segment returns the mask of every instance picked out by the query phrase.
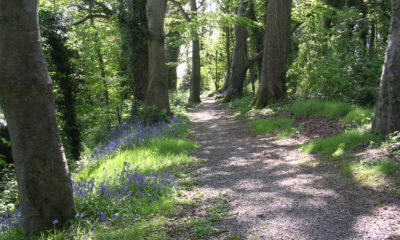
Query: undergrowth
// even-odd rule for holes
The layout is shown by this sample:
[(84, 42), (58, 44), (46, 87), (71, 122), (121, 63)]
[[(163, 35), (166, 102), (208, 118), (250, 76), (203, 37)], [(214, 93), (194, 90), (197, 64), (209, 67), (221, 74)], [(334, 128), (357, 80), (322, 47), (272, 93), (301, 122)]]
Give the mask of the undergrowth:
[(342, 102), (336, 102), (328, 101), (324, 102), (316, 100), (303, 100), (301, 101), (297, 101), (289, 107), (289, 111), (297, 118), (301, 118), (319, 116), (325, 117), (329, 119), (339, 119), (343, 117), (354, 109), (354, 106), (350, 104)]
[(294, 120), (290, 119), (261, 119), (257, 120), (252, 120), (250, 121), (250, 125), (253, 131), (258, 134), (262, 135), (267, 134), (276, 134), (280, 139), (287, 138), (293, 136), (297, 134), (297, 129), (293, 128), (292, 127)]
[[(178, 177), (187, 176), (186, 165), (195, 163), (199, 160), (188, 155), (198, 144), (186, 138), (190, 127), (188, 119), (182, 116), (176, 116), (169, 122), (159, 122), (149, 126), (137, 121), (130, 121), (126, 122), (107, 134), (108, 140), (94, 150), (92, 154), (88, 154), (83, 160), (79, 162), (73, 177), (73, 189), (77, 212), (75, 219), (65, 228), (58, 230), (58, 219), (53, 219), (54, 230), (32, 238), (42, 240), (65, 239), (167, 239), (168, 233), (163, 226), (168, 222), (168, 218), (177, 214), (179, 210), (173, 206), (183, 201), (179, 196), (185, 188)], [(6, 206), (0, 218), (0, 238), (9, 240), (20, 239), (25, 239), (22, 230), (21, 213), (13, 206)]]
[(301, 148), (304, 151), (308, 153), (316, 153), (329, 154), (335, 156), (341, 155), (346, 152), (354, 149), (359, 146), (368, 144), (372, 141), (378, 140), (379, 138), (377, 135), (373, 134), (368, 131), (364, 130), (359, 130), (355, 129), (341, 133), (341, 134), (325, 138), (312, 140), (304, 144)]

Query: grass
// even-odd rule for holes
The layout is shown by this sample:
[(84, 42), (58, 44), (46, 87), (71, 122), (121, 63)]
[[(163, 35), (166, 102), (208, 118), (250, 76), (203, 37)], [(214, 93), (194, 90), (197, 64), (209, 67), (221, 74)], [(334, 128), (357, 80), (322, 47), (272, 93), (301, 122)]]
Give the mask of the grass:
[[(107, 145), (103, 154), (99, 157), (88, 156), (82, 163), (81, 169), (74, 174), (74, 192), (76, 207), (79, 214), (71, 223), (71, 227), (59, 230), (55, 229), (34, 238), (40, 240), (72, 239), (76, 240), (85, 239), (168, 239), (167, 228), (163, 227), (181, 210), (176, 205), (183, 204), (188, 200), (181, 197), (194, 181), (190, 179), (190, 173), (185, 166), (200, 161), (188, 154), (200, 145), (195, 142), (186, 138), (190, 126), (185, 119), (178, 118), (173, 124), (150, 126), (142, 131), (138, 131), (129, 124), (122, 129), (135, 129), (131, 131), (119, 131), (110, 142), (121, 143), (116, 140), (140, 134), (143, 141), (136, 144), (112, 145)], [(0, 239), (25, 239), (21, 227), (9, 227), (4, 232), (0, 231)], [(202, 231), (199, 226), (198, 230), (200, 235)], [(114, 148), (108, 146), (122, 146)]]
[(191, 151), (200, 146), (193, 141), (188, 139), (168, 138), (164, 138), (162, 139), (156, 139), (144, 144), (143, 146), (136, 148), (129, 149), (121, 151), (116, 155), (110, 158), (105, 158), (97, 162), (93, 165), (89, 165), (78, 173), (74, 178), (78, 180), (95, 178), (96, 181), (102, 181), (114, 176), (116, 172), (122, 172), (125, 163), (130, 163), (134, 167), (139, 167), (140, 171), (144, 173), (160, 172), (174, 169), (179, 166), (196, 160), (188, 155)]
[(230, 109), (231, 108), (238, 110), (239, 115), (243, 115), (250, 111), (252, 108), (253, 96), (247, 96), (237, 99), (236, 99), (228, 103), (227, 103)]
[(229, 215), (229, 199), (223, 194), (219, 194), (217, 197), (213, 198), (211, 206), (207, 210), (207, 216), (200, 218), (195, 218), (189, 217), (185, 227), (191, 230), (196, 239), (209, 239), (210, 236), (216, 232), (216, 230), (213, 226), (212, 223), (220, 220), (224, 217)]
[(290, 119), (262, 119), (258, 120), (254, 120), (250, 121), (250, 125), (253, 131), (257, 134), (263, 135), (266, 134), (275, 134), (280, 138), (287, 138), (292, 136), (296, 134), (296, 130), (292, 128), (292, 127), (294, 120)]
[[(372, 187), (380, 186), (385, 184), (384, 178), (394, 176), (400, 176), (400, 163), (388, 161), (386, 158), (382, 160), (373, 162), (368, 161), (362, 162), (359, 161), (347, 162), (343, 164), (342, 171), (343, 175), (347, 176), (363, 186)], [(389, 181), (390, 185), (394, 185), (394, 191), (400, 194), (400, 185)]]
[(359, 108), (355, 108), (344, 116), (341, 121), (343, 124), (351, 126), (361, 126), (365, 124), (369, 124), (373, 122), (372, 121), (374, 116), (374, 110), (372, 109)]
[(169, 239), (165, 230), (164, 231), (164, 226), (169, 220), (163, 217), (159, 217), (147, 221), (143, 221), (137, 224), (135, 224), (127, 228), (119, 229), (121, 228), (109, 229), (105, 229), (96, 233), (94, 238), (100, 240), (107, 240), (122, 239), (120, 240), (127, 239), (125, 240), (132, 239), (145, 239), (160, 240)]
[(341, 102), (337, 102), (329, 101), (323, 102), (315, 100), (307, 100), (303, 101), (297, 101), (289, 107), (289, 111), (297, 118), (300, 118), (320, 116), (325, 117), (329, 119), (339, 119), (343, 117), (350, 112), (355, 108), (353, 105), (347, 103)]
[(367, 131), (355, 130), (349, 130), (351, 131), (344, 132), (338, 135), (321, 139), (317, 139), (307, 142), (300, 148), (304, 151), (308, 153), (316, 153), (329, 154), (334, 156), (338, 156), (343, 154), (348, 151), (350, 151), (361, 145), (369, 144), (370, 142), (378, 139), (378, 136), (371, 133)]

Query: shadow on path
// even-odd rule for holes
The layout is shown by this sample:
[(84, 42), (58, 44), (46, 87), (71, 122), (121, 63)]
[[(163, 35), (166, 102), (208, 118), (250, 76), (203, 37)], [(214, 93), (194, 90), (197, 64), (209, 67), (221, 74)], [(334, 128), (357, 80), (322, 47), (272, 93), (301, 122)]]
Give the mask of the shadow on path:
[(232, 215), (222, 220), (217, 226), (226, 230), (214, 239), (225, 239), (229, 236), (235, 234), (245, 239), (319, 239), (324, 240), (347, 239), (400, 239), (400, 222), (399, 199), (390, 198), (372, 190), (360, 187), (335, 174), (335, 170), (322, 167), (313, 167), (300, 164), (304, 160), (311, 160), (298, 150), (299, 142), (293, 139), (279, 140), (271, 136), (257, 136), (250, 132), (248, 124), (229, 117), (229, 112), (210, 99), (205, 99), (203, 105), (189, 110), (194, 123), (194, 138), (203, 146), (193, 154), (201, 158), (207, 159), (204, 168), (199, 170), (198, 186), (205, 194), (205, 198), (212, 198), (222, 191), (228, 190)]

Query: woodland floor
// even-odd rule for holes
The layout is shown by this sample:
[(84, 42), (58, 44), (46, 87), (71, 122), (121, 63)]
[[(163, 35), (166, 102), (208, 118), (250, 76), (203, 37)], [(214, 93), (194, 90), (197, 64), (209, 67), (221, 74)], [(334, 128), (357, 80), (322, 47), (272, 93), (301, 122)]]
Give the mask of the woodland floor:
[[(188, 110), (194, 123), (193, 138), (203, 146), (193, 154), (197, 157), (205, 159), (201, 169), (196, 170), (197, 186), (202, 194), (198, 209), (207, 208), (207, 204), (220, 196), (226, 196), (229, 214), (213, 224), (218, 231), (205, 239), (297, 239), (319, 239), (324, 240), (347, 239), (400, 239), (400, 206), (399, 197), (393, 197), (373, 189), (362, 187), (340, 175), (332, 165), (323, 165), (303, 164), (314, 160), (312, 156), (306, 155), (297, 149), (304, 140), (294, 139), (279, 140), (270, 135), (258, 136), (251, 132), (247, 123), (231, 117), (232, 112), (207, 97), (201, 106)], [(196, 213), (201, 210), (191, 210)]]

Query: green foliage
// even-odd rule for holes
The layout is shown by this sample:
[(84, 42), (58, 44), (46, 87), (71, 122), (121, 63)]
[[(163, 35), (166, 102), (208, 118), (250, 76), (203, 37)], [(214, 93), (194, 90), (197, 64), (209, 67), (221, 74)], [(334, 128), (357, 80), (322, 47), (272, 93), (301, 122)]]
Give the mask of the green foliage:
[(61, 17), (63, 15), (47, 10), (40, 10), (39, 15), (42, 41), (46, 58), (51, 76), (54, 81), (54, 89), (56, 104), (58, 121), (61, 131), (61, 135), (66, 152), (67, 159), (78, 160), (82, 149), (81, 138), (81, 129), (78, 121), (76, 108), (79, 85), (79, 80), (77, 77), (77, 69), (72, 63), (72, 58), (78, 55), (68, 45), (68, 38), (66, 37), (68, 33), (68, 28)]
[(315, 100), (306, 100), (304, 101), (297, 101), (289, 107), (289, 111), (293, 113), (296, 118), (301, 118), (314, 116), (318, 116), (325, 117), (331, 119), (340, 119), (354, 109), (353, 105), (342, 102), (323, 102)]
[(18, 194), (17, 181), (14, 168), (12, 164), (7, 164), (0, 167), (0, 192), (2, 193), (0, 196), (0, 216), (4, 216), (5, 212), (8, 210), (15, 210), (16, 207), (18, 203)]
[[(7, 126), (3, 126), (1, 122), (0, 123), (0, 167), (6, 163), (12, 163), (11, 144), (10, 137), (9, 135)], [(0, 176), (1, 178), (1, 174)]]
[(400, 156), (400, 132), (398, 131), (395, 132), (388, 135), (387, 146), (388, 150), (393, 153), (399, 156)]
[(190, 224), (194, 230), (194, 233), (197, 238), (202, 239), (206, 239), (206, 237), (210, 235), (214, 232), (215, 232), (215, 229), (207, 219), (197, 219), (191, 221)]
[[(312, 0), (310, 1), (298, 1), (295, 5), (293, 12), (293, 18), (295, 22), (302, 23), (292, 40), (292, 49), (288, 71), (289, 89), (294, 96), (351, 102), (360, 105), (374, 105), (377, 96), (386, 43), (386, 38), (381, 38), (376, 35), (369, 36), (376, 33), (386, 36), (389, 25), (389, 18), (385, 17), (387, 11), (383, 4), (372, 3), (366, 8), (367, 14), (362, 13), (363, 7), (359, 5), (336, 8), (328, 6), (321, 0)], [(380, 22), (374, 26), (376, 31), (371, 30), (371, 22)]]
[(250, 121), (250, 125), (252, 129), (255, 133), (263, 135), (266, 134), (271, 134), (271, 133), (275, 134), (280, 138), (287, 138), (296, 135), (297, 130), (293, 128), (292, 127), (294, 120), (290, 119), (261, 119), (259, 120), (254, 120)]
[(245, 97), (237, 99), (234, 100), (228, 103), (228, 106), (231, 108), (238, 110), (241, 115), (242, 113), (242, 115), (246, 113), (252, 109), (253, 96), (245, 96)]
[[(177, 118), (176, 123), (171, 123), (170, 132), (166, 131), (157, 138), (145, 138), (143, 143), (134, 146), (128, 149), (122, 149), (115, 154), (111, 154), (100, 158), (90, 158), (84, 159), (80, 162), (82, 169), (74, 174), (75, 201), (77, 210), (80, 215), (71, 222), (72, 226), (61, 230), (50, 231), (34, 238), (39, 240), (68, 239), (113, 239), (117, 238), (126, 239), (166, 239), (168, 235), (164, 226), (170, 217), (178, 213), (179, 209), (175, 205), (183, 201), (179, 196), (182, 190), (181, 183), (174, 178), (187, 175), (186, 165), (194, 163), (199, 160), (188, 155), (193, 149), (198, 148), (198, 144), (184, 137), (188, 135), (189, 127), (187, 118)], [(0, 234), (1, 239), (25, 239), (19, 226)], [(15, 195), (17, 191), (15, 179), (12, 181), (7, 178), (5, 189), (14, 191)], [(5, 206), (2, 199), (9, 195), (3, 194), (0, 199), (1, 213), (7, 209), (14, 209), (14, 205)], [(201, 236), (206, 230), (203, 225), (198, 225), (198, 231)], [(86, 189), (95, 189), (93, 192)]]
[(372, 122), (374, 115), (374, 111), (373, 109), (359, 108), (355, 108), (355, 109), (351, 111), (342, 118), (344, 119), (341, 120), (343, 124), (353, 127), (357, 127), (361, 126), (365, 124), (369, 124)]
[(367, 131), (357, 130), (352, 130), (350, 131), (341, 133), (341, 134), (334, 136), (321, 139), (312, 140), (304, 144), (301, 148), (304, 151), (308, 153), (317, 153), (330, 154), (336, 156), (342, 155), (346, 152), (354, 149), (359, 146), (368, 144), (372, 141), (379, 139), (379, 137)]

